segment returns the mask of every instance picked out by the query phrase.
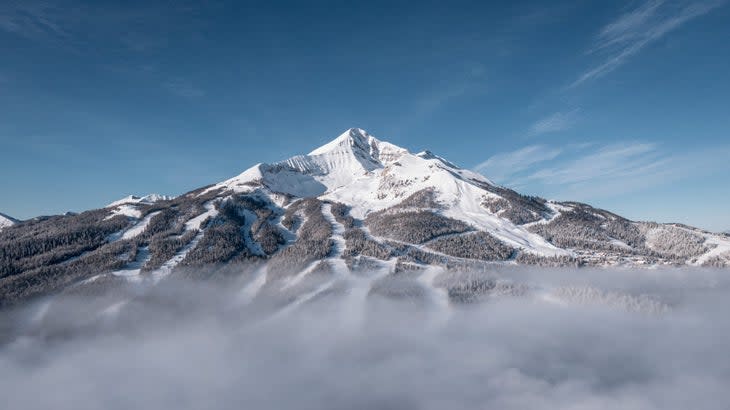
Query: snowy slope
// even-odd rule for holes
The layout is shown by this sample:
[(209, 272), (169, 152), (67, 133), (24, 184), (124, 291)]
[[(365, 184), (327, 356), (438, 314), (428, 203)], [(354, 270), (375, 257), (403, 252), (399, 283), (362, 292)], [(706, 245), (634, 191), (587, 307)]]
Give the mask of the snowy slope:
[(486, 199), (500, 197), (484, 187), (495, 186), (490, 180), (476, 173), (461, 168), (427, 151), (416, 154), (390, 143), (379, 140), (361, 129), (353, 128), (345, 132), (332, 141), (304, 155), (296, 156), (274, 164), (258, 164), (235, 177), (211, 187), (209, 190), (223, 188), (239, 193), (251, 191), (262, 185), (271, 191), (302, 197), (312, 197), (344, 203), (351, 206), (351, 215), (362, 220), (370, 213), (395, 206), (409, 196), (424, 189), (433, 190), (443, 207), (440, 212), (445, 216), (466, 222), (477, 229), (486, 231), (508, 244), (526, 251), (547, 256), (566, 255), (570, 253), (552, 245), (541, 237), (487, 210), (481, 203)]
[(0, 230), (2, 230), (7, 227), (14, 225), (18, 222), (17, 220), (11, 217), (4, 214), (0, 213)]
[(165, 201), (174, 199), (174, 196), (169, 196), (157, 194), (148, 194), (150, 195), (142, 196), (130, 195), (109, 204), (104, 208), (112, 210), (111, 211), (107, 218), (108, 219), (118, 215), (124, 215), (130, 218), (138, 219), (141, 215), (141, 211), (139, 209), (139, 205), (148, 205), (153, 204), (159, 201)]
[(111, 208), (126, 204), (151, 204), (159, 201), (166, 200), (170, 200), (174, 198), (173, 196), (162, 195), (158, 194), (148, 194), (150, 195), (142, 196), (130, 195), (108, 204), (105, 208)]

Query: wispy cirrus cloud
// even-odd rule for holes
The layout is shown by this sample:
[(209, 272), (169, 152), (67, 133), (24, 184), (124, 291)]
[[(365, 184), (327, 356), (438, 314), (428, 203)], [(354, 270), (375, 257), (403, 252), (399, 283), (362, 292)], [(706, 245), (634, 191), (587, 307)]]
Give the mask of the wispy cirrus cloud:
[(582, 152), (575, 158), (537, 170), (530, 174), (524, 179), (538, 181), (545, 184), (555, 184), (560, 185), (573, 184), (609, 178), (620, 178), (646, 175), (650, 171), (656, 169), (667, 161), (659, 151), (657, 145), (652, 143), (635, 142), (621, 144), (601, 146), (592, 151)]
[[(197, 11), (203, 7), (186, 1), (163, 4), (152, 2), (136, 3), (132, 5), (124, 3), (120, 4), (96, 2), (83, 2), (71, 0), (8, 0), (0, 2), (0, 34), (7, 33), (39, 43), (48, 43), (81, 53), (88, 53), (112, 49), (140, 53), (158, 50), (167, 46), (171, 38), (179, 38), (181, 34), (194, 35), (204, 24), (197, 16)], [(103, 47), (95, 47), (96, 41), (103, 42)]]
[(562, 149), (551, 147), (544, 145), (530, 145), (512, 152), (495, 155), (474, 167), (475, 171), (484, 173), (491, 178), (497, 181), (507, 181), (518, 175), (523, 171), (530, 169), (537, 164), (554, 159), (561, 154)]
[(565, 112), (556, 112), (535, 122), (530, 128), (529, 133), (528, 131), (529, 136), (533, 136), (562, 131), (572, 128), (577, 120), (579, 109), (575, 109)]
[(671, 154), (659, 144), (651, 142), (628, 141), (620, 143), (598, 145), (590, 143), (556, 147), (541, 145), (532, 145), (509, 152), (498, 154), (476, 166), (475, 170), (504, 185), (529, 192), (541, 192), (553, 197), (585, 200), (623, 194), (647, 188), (708, 174), (723, 167), (727, 168), (726, 159), (730, 154), (730, 146), (722, 146), (678, 154)]
[(68, 18), (68, 14), (64, 11), (63, 7), (46, 2), (26, 1), (11, 1), (0, 4), (0, 30), (27, 38), (36, 40), (41, 39), (63, 39), (68, 38), (70, 34), (66, 25)]
[(647, 0), (632, 10), (625, 13), (602, 28), (597, 35), (592, 46), (587, 53), (603, 55), (604, 59), (601, 63), (580, 75), (569, 87), (574, 87), (612, 72), (642, 50), (648, 45), (660, 39), (670, 32), (678, 28), (693, 19), (701, 16), (724, 4), (727, 0), (711, 0), (694, 2), (688, 1), (669, 2), (664, 0)]

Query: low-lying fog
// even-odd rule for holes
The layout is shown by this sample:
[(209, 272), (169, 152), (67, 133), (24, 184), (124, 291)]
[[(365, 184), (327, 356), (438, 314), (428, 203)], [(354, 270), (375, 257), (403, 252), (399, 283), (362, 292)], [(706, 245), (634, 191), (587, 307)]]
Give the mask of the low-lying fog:
[(358, 303), (347, 290), (339, 290), (276, 313), (240, 301), (239, 288), (197, 282), (165, 283), (131, 303), (108, 308), (89, 322), (91, 303), (82, 296), (57, 305), (44, 303), (2, 314), (0, 325), (0, 396), (5, 409), (369, 409), (726, 409), (730, 401), (730, 270), (553, 270), (537, 269), (499, 272), (500, 281), (525, 287), (525, 292), (493, 292), (477, 303), (447, 305), (404, 298), (370, 296), (367, 303)]

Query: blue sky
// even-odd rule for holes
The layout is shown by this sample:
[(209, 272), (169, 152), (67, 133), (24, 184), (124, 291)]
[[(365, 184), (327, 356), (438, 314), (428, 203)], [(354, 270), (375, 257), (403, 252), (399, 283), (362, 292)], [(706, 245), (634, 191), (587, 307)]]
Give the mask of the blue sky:
[(727, 1), (501, 2), (401, 2), (209, 2), (79, 2), (0, 1), (0, 211), (19, 218), (99, 207), (127, 194), (177, 194), (233, 176), (257, 162), (271, 162), (311, 150), (351, 127), (363, 127), (375, 136), (415, 151), (427, 149), (521, 192), (555, 199), (584, 201), (635, 219), (687, 223), (713, 230), (730, 229), (730, 11)]

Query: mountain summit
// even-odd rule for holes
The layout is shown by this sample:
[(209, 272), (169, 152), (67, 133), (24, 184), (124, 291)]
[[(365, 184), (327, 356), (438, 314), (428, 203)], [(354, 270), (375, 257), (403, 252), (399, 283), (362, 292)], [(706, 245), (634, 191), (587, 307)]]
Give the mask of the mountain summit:
[(223, 269), (245, 271), (255, 268), (260, 292), (281, 293), (287, 298), (363, 276), (372, 278), (365, 287), (376, 293), (376, 283), (435, 269), (449, 271), (519, 264), (598, 266), (619, 265), (639, 266), (674, 265), (726, 266), (730, 261), (730, 238), (681, 225), (631, 221), (618, 215), (577, 202), (557, 202), (521, 194), (492, 182), (486, 177), (459, 167), (429, 151), (415, 152), (376, 138), (360, 128), (352, 128), (313, 151), (274, 163), (260, 163), (227, 180), (174, 197), (128, 197), (100, 209), (73, 215), (37, 218), (15, 224), (0, 232), (0, 285), (5, 303), (94, 283), (156, 283), (172, 274), (212, 274)]
[(300, 155), (272, 164), (258, 164), (239, 175), (216, 186), (231, 188), (235, 191), (242, 191), (239, 187), (251, 186), (252, 182), (262, 182), (274, 191), (303, 197), (318, 196), (350, 184), (390, 165), (409, 151), (389, 143), (380, 141), (361, 129), (351, 128), (330, 142), (312, 151), (306, 155)]
[(323, 200), (347, 204), (352, 217), (363, 219), (372, 212), (394, 207), (410, 196), (427, 192), (431, 201), (439, 204), (439, 214), (465, 222), (478, 229), (489, 231), (504, 242), (527, 251), (552, 256), (569, 254), (546, 242), (543, 238), (517, 226), (522, 222), (535, 222), (556, 212), (542, 201), (520, 196), (513, 192), (497, 186), (481, 175), (461, 168), (427, 151), (416, 154), (388, 142), (380, 141), (362, 129), (352, 128), (328, 143), (305, 155), (300, 155), (272, 164), (258, 164), (236, 177), (214, 186), (208, 190), (229, 190), (238, 194), (256, 191), (263, 187), (271, 192), (299, 197), (317, 197)]

